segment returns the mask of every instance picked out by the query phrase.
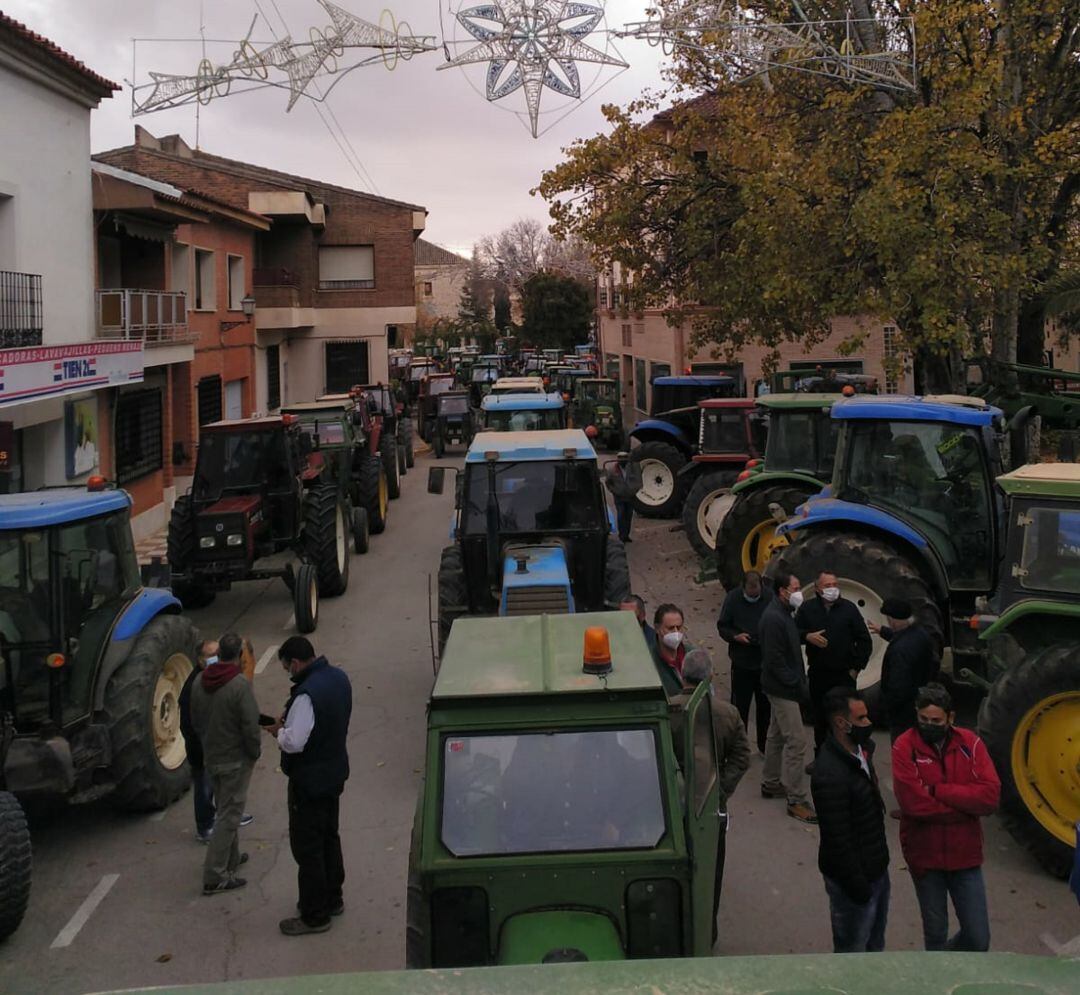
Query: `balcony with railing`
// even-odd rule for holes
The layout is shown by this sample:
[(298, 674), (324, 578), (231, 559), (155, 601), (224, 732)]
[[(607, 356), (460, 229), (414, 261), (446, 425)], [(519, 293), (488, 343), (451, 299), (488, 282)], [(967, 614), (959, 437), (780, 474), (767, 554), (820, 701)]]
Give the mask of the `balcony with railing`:
[(97, 333), (99, 337), (144, 341), (147, 346), (179, 344), (193, 342), (199, 336), (189, 328), (185, 293), (121, 288), (117, 289), (101, 289), (96, 292)]
[(0, 348), (12, 348), (41, 345), (43, 329), (42, 281), (41, 275), (0, 270)]
[(285, 267), (255, 267), (253, 274), (253, 291), (257, 308), (295, 308), (299, 306), (299, 280), (297, 275)]

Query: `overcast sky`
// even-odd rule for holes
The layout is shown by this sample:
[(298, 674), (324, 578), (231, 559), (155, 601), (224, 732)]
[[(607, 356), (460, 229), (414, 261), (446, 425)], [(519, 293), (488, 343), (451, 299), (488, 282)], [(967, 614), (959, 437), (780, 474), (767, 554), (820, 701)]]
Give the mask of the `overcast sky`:
[[(355, 70), (338, 83), (327, 100), (375, 187), (350, 165), (309, 100), (302, 100), (287, 114), (288, 91), (272, 87), (213, 101), (201, 110), (199, 143), (206, 151), (374, 192), (428, 208), (427, 238), (460, 252), (522, 216), (548, 222), (545, 202), (528, 194), (544, 170), (560, 161), (560, 150), (578, 137), (591, 136), (604, 127), (600, 103), (623, 103), (659, 82), (657, 49), (627, 38), (614, 42), (631, 68), (611, 80), (617, 70), (606, 68), (598, 82), (612, 81), (558, 122), (567, 100), (545, 89), (541, 107), (557, 110), (541, 116), (540, 128), (552, 127), (535, 141), (519, 117), (505, 109), (526, 110), (521, 91), (492, 105), (482, 97), (483, 68), (435, 70), (443, 60), (441, 50), (420, 55), (388, 72), (381, 64)], [(134, 68), (132, 39), (198, 39), (201, 9), (207, 39), (241, 39), (257, 13), (256, 0), (79, 0), (0, 0), (0, 9), (59, 44), (97, 72), (117, 82), (147, 82), (149, 70), (193, 74), (201, 56), (201, 45), (139, 42)], [(157, 136), (178, 132), (195, 145), (195, 105), (131, 118), (131, 88), (102, 103), (91, 119), (94, 152), (131, 143), (136, 121)], [(341, 8), (376, 23), (384, 6), (411, 24), (414, 33), (441, 36), (438, 0), (336, 0)], [(275, 0), (294, 41), (308, 40), (309, 27), (326, 27), (328, 18), (316, 0)], [(610, 0), (606, 9), (608, 26), (644, 19), (645, 0)], [(449, 12), (446, 0), (441, 3), (446, 38), (468, 39)], [(258, 0), (279, 37), (285, 35), (272, 0)], [(234, 46), (209, 44), (207, 53), (213, 62), (228, 62)], [(274, 39), (271, 29), (261, 17), (252, 35), (256, 41)], [(596, 81), (596, 67), (581, 65), (582, 87)], [(475, 6), (480, 0), (451, 1), (455, 7)], [(603, 49), (603, 36), (589, 40)]]

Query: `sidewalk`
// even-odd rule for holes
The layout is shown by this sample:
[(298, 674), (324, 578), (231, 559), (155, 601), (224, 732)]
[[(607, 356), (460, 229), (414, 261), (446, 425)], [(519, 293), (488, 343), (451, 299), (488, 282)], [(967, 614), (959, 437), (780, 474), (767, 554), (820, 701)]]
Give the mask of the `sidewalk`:
[(167, 558), (167, 528), (136, 542), (136, 552), (139, 565), (141, 566), (150, 564), (154, 557), (159, 557), (163, 563)]

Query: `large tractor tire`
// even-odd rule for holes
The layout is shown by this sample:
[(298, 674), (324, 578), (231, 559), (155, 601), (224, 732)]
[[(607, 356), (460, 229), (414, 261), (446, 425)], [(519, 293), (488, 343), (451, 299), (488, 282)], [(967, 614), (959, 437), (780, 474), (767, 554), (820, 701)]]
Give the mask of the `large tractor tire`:
[[(841, 595), (854, 603), (866, 620), (885, 625), (881, 610), (882, 602), (888, 598), (901, 598), (911, 603), (915, 617), (927, 631), (939, 654), (944, 644), (944, 616), (932, 590), (915, 565), (895, 547), (878, 539), (856, 533), (813, 530), (803, 535), (796, 533), (793, 542), (779, 549), (777, 566), (799, 578), (803, 585), (809, 587), (822, 569), (829, 568), (836, 573)], [(881, 638), (874, 636), (871, 660), (858, 676), (858, 688), (873, 695), (877, 693), (886, 644)]]
[(358, 483), (359, 495), (359, 505), (367, 511), (369, 531), (373, 534), (381, 534), (386, 528), (389, 500), (388, 483), (383, 462), (379, 457), (365, 457), (361, 466)]
[(699, 476), (692, 486), (683, 504), (682, 515), (683, 528), (691, 546), (700, 558), (711, 561), (716, 556), (716, 544), (729, 493), (737, 478), (737, 470), (716, 470)]
[(720, 524), (715, 552), (719, 580), (725, 590), (731, 590), (740, 585), (745, 573), (750, 570), (763, 571), (777, 548), (787, 544), (787, 540), (776, 534), (777, 521), (770, 511), (770, 505), (777, 504), (788, 517), (794, 513), (794, 509), (816, 492), (807, 485), (779, 482), (775, 485), (756, 487), (738, 494)]
[(369, 552), (370, 542), (370, 524), (367, 509), (363, 507), (351, 508), (351, 526), (353, 541), (353, 551), (360, 556)]
[(16, 797), (8, 791), (0, 791), (0, 941), (14, 933), (22, 921), (29, 901), (32, 873), (32, 850), (29, 830), (26, 818)]
[(399, 431), (399, 444), (404, 448), (406, 467), (410, 470), (414, 465), (414, 432), (413, 423), (411, 418), (402, 418)]
[(604, 586), (604, 601), (607, 607), (614, 608), (629, 600), (631, 595), (631, 582), (626, 550), (622, 541), (613, 536), (608, 536), (605, 563)]
[(1080, 790), (1076, 776), (1080, 766), (1080, 647), (1073, 641), (1055, 643), (1034, 651), (1017, 666), (1005, 672), (993, 685), (981, 705), (978, 728), (989, 750), (1002, 785), (1001, 814), (1010, 833), (1047, 871), (1059, 878), (1067, 878), (1073, 866), (1077, 824), (1080, 820)]
[(468, 591), (462, 551), (459, 546), (454, 545), (443, 548), (438, 576), (438, 649), (441, 656), (454, 621), (468, 612)]
[(196, 662), (197, 631), (188, 619), (177, 615), (159, 615), (148, 623), (136, 640), (128, 658), (110, 678), (105, 692), (104, 711), (112, 746), (111, 776), (116, 786), (110, 797), (114, 806), (127, 811), (159, 810), (177, 799), (190, 785), (190, 771), (186, 761), (186, 749), (180, 728), (179, 695)]
[(293, 588), (294, 614), (297, 629), (300, 634), (310, 634), (317, 628), (319, 611), (319, 593), (318, 572), (312, 563), (302, 563), (298, 570)]
[[(171, 513), (167, 536), (167, 556), (170, 569), (177, 572), (186, 572), (195, 559), (197, 547), (197, 537), (194, 515), (187, 495), (177, 499)], [(215, 593), (196, 583), (178, 581), (172, 584), (172, 591), (187, 611), (208, 606), (214, 599)]]
[(380, 454), (385, 470), (387, 483), (388, 495), (391, 500), (399, 498), (401, 493), (400, 482), (400, 476), (397, 453), (397, 441), (392, 435), (384, 435), (381, 440), (380, 449)]
[(319, 597), (333, 597), (343, 594), (348, 586), (350, 557), (349, 540), (351, 522), (345, 504), (334, 484), (315, 485), (308, 491), (304, 504), (304, 544), (307, 555), (317, 570)]
[(687, 458), (674, 446), (664, 442), (653, 441), (642, 444), (631, 451), (630, 459), (640, 465), (643, 482), (633, 501), (635, 510), (645, 517), (662, 518), (673, 518), (679, 514), (689, 486), (685, 478), (679, 476), (679, 470), (687, 463)]
[(404, 447), (399, 440), (396, 445), (398, 469), (399, 477), (404, 477), (407, 473), (408, 466), (406, 460)]

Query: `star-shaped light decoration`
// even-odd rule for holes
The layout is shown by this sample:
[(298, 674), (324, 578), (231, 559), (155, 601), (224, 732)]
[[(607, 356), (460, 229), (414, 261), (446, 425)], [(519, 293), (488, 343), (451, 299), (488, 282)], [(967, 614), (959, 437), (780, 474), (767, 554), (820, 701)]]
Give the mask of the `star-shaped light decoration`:
[(524, 90), (533, 138), (537, 137), (541, 96), (544, 87), (568, 97), (581, 99), (581, 85), (577, 62), (628, 68), (624, 61), (583, 42), (604, 16), (603, 8), (573, 0), (505, 0), (458, 11), (456, 19), (479, 43), (437, 68), (442, 69), (487, 62), (486, 95), (489, 101), (499, 100), (520, 89)]

